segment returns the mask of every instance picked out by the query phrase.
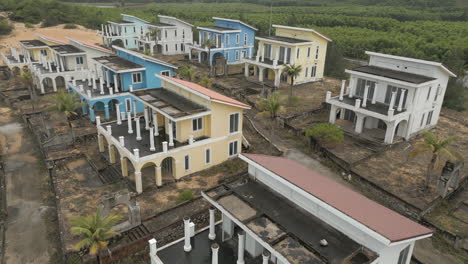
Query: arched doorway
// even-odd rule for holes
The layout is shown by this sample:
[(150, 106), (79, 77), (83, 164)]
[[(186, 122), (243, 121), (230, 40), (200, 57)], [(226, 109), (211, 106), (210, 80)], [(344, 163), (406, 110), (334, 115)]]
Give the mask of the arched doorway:
[(142, 166), (141, 171), (142, 175), (142, 179), (143, 191), (156, 187), (157, 165), (152, 162), (148, 162)]
[(203, 51), (199, 53), (200, 59), (200, 63), (204, 64), (208, 64), (209, 61), (208, 56), (208, 52)]
[(218, 52), (214, 54), (212, 58), (212, 64), (215, 76), (216, 75), (224, 75), (226, 72), (226, 67), (227, 61), (223, 55), (222, 53)]
[(157, 44), (155, 46), (154, 44), (153, 50), (156, 52), (154, 53), (161, 54), (163, 51), (163, 46), (161, 44)]
[(175, 159), (171, 157), (167, 157), (161, 161), (161, 166), (162, 180), (163, 184), (170, 182), (174, 182), (175, 180), (176, 168), (175, 163)]
[(94, 103), (92, 107), (92, 108), (94, 111), (95, 118), (97, 116), (99, 116), (101, 120), (105, 120), (105, 104), (103, 102), (97, 101), (99, 102)]
[(57, 89), (62, 89), (66, 88), (65, 78), (62, 76), (57, 76), (55, 79)]
[(407, 120), (401, 120), (397, 125), (395, 131), (395, 138), (398, 137), (406, 137), (408, 122)]
[(42, 82), (44, 89), (45, 93), (49, 93), (54, 92), (53, 81), (51, 78), (47, 77), (43, 79)]
[(117, 104), (119, 104), (119, 101), (117, 99), (113, 99), (109, 101), (108, 105), (109, 109), (110, 119), (113, 120), (117, 118), (117, 114), (121, 111), (118, 109), (117, 108)]

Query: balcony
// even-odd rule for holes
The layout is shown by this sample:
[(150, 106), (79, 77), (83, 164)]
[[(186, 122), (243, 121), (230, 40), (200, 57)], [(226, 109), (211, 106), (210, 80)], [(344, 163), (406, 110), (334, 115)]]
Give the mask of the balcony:
[(255, 57), (245, 57), (243, 58), (243, 62), (246, 63), (254, 64), (260, 66), (267, 67), (265, 68), (277, 69), (282, 67), (288, 63), (281, 61), (277, 60), (273, 60), (269, 58), (259, 57), (261, 56), (257, 56)]
[(76, 92), (89, 99), (123, 93), (125, 93), (128, 91), (122, 91), (114, 86), (113, 84), (106, 84), (105, 82), (98, 79), (94, 81), (94, 86), (93, 83), (93, 78), (89, 78), (92, 80), (86, 79), (78, 80), (74, 80), (70, 83), (68, 85), (76, 91)]

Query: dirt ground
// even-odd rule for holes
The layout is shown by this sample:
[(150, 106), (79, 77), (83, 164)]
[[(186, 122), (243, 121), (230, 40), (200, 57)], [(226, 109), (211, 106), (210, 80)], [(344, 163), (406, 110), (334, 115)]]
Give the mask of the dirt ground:
[(48, 201), (48, 174), (35, 143), (33, 139), (18, 121), (13, 111), (2, 104), (0, 111), (0, 143), (7, 185), (6, 191), (7, 199), (7, 211), (5, 243), (5, 263), (50, 263), (59, 248), (56, 228), (55, 212), (53, 204)]
[(14, 29), (11, 34), (0, 37), (0, 51), (3, 52), (7, 50), (11, 47), (19, 48), (19, 40), (25, 40), (38, 39), (40, 38), (34, 34), (38, 33), (42, 35), (68, 43), (68, 41), (65, 37), (69, 36), (76, 39), (85, 41), (91, 43), (97, 44), (101, 44), (102, 40), (100, 36), (98, 36), (95, 30), (85, 28), (77, 25), (77, 29), (64, 29), (62, 25), (53, 26), (53, 27), (42, 28), (35, 24), (33, 28), (27, 28), (24, 23), (11, 22), (14, 24)]

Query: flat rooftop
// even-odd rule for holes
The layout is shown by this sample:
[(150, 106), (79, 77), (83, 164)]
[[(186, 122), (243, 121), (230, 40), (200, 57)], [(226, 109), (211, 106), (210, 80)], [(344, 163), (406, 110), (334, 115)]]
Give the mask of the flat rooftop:
[(47, 46), (47, 44), (39, 40), (23, 40), (19, 42), (24, 45), (24, 46), (33, 48), (34, 47), (42, 47)]
[(288, 43), (292, 44), (307, 43), (311, 42), (312, 41), (287, 37), (277, 36), (267, 36), (263, 37), (259, 37), (261, 38), (275, 41), (279, 41)]
[(210, 30), (221, 31), (230, 31), (237, 30), (239, 29), (231, 28), (216, 26), (201, 26), (201, 28)]
[(123, 20), (111, 20), (108, 22), (119, 24), (132, 24), (135, 22)]
[(158, 27), (172, 27), (176, 25), (160, 22), (156, 23), (147, 23), (150, 25)]
[(65, 44), (67, 45), (58, 45), (50, 46), (53, 50), (60, 54), (66, 55), (67, 54), (85, 53), (84, 51), (72, 45)]
[(392, 79), (406, 82), (416, 84), (420, 84), (431, 81), (437, 79), (431, 77), (400, 71), (385, 68), (374, 66), (361, 66), (351, 70), (355, 71), (375, 75)]
[(144, 69), (145, 67), (141, 65), (132, 62), (117, 56), (101, 56), (103, 57), (92, 58), (96, 61), (111, 69), (112, 70), (117, 72), (122, 71), (135, 70)]
[[(311, 263), (315, 264), (330, 263), (352, 263), (354, 257), (363, 255), (370, 262), (379, 256), (321, 220), (299, 208), (294, 204), (261, 184), (252, 180), (247, 181), (238, 181), (221, 185), (205, 192), (210, 197), (264, 241), (285, 257), (291, 263)], [(325, 247), (320, 245), (321, 239), (326, 239), (329, 244)]]
[(157, 108), (161, 111), (167, 114), (172, 117), (177, 118), (190, 115), (201, 112), (207, 111), (207, 108), (196, 103), (165, 88), (159, 88), (155, 89), (150, 89), (140, 90), (131, 92), (141, 100), (150, 105)]

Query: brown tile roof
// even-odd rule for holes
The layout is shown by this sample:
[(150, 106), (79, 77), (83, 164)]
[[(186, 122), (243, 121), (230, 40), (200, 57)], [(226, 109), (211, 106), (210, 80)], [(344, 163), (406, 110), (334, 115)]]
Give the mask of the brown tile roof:
[(270, 156), (258, 154), (241, 154), (244, 156), (291, 183), (362, 224), (391, 241), (396, 242), (410, 239), (434, 233), (431, 229), (425, 227), (403, 216), (398, 213), (383, 206), (348, 188), (292, 160), (286, 158)]

